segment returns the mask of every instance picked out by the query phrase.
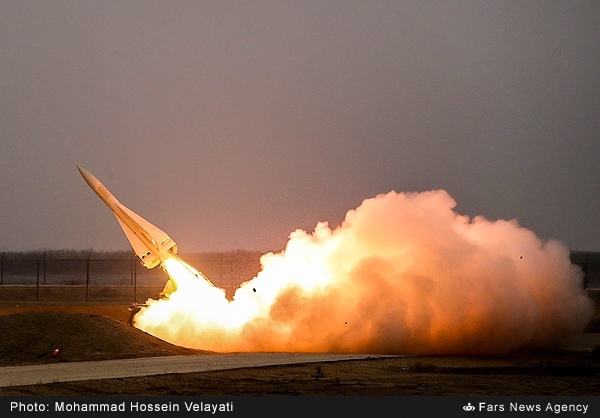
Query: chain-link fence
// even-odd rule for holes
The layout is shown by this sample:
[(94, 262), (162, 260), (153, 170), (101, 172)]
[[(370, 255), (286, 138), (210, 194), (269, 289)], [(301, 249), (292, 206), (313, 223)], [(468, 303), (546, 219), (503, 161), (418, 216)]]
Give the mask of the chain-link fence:
[[(29, 257), (21, 257), (4, 253), (0, 254), (0, 301), (51, 301), (55, 302), (84, 301), (130, 301), (139, 302), (151, 297), (156, 299), (168, 279), (168, 275), (159, 268), (149, 270), (141, 266), (137, 257), (119, 258), (95, 258), (91, 252), (84, 258), (52, 258), (44, 256), (35, 258)], [(204, 273), (214, 285), (224, 289), (228, 297), (232, 296), (235, 290), (244, 282), (250, 280), (257, 275), (260, 269), (260, 256), (249, 258), (239, 258), (223, 253), (217, 253), (210, 257), (185, 259), (193, 266)]]

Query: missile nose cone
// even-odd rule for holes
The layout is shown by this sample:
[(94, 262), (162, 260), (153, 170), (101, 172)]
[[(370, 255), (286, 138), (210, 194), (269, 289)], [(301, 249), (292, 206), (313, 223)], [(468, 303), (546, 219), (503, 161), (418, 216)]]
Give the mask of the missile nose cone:
[(78, 170), (89, 186), (93, 188), (97, 186), (100, 182), (90, 173), (88, 171), (77, 165)]
[(86, 170), (81, 167), (77, 165), (78, 170), (86, 182), (95, 193), (114, 211), (114, 208), (110, 205), (118, 204), (119, 202), (105, 186), (94, 176)]
[(86, 170), (81, 167), (82, 166), (77, 165), (77, 168), (81, 175), (85, 178), (91, 174)]

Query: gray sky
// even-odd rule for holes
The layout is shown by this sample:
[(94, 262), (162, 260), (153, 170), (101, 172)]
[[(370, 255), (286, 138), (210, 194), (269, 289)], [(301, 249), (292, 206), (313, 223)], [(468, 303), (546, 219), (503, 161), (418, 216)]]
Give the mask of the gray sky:
[(516, 219), (543, 239), (558, 238), (571, 249), (600, 250), (600, 7), (599, 1), (161, 1), (0, 1), (0, 250), (59, 249), (125, 249), (130, 248), (114, 217), (78, 174), (77, 163), (95, 175), (121, 202), (168, 233), (183, 251), (282, 248), (290, 232), (297, 228), (312, 230), (319, 220), (337, 226), (347, 212), (378, 193), (446, 189), (457, 202), (457, 213), (493, 219)]

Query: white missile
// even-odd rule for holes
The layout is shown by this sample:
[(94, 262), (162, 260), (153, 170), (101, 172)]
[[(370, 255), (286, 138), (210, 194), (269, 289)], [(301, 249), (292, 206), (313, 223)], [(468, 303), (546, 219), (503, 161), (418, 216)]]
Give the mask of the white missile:
[[(86, 170), (77, 165), (78, 170), (91, 188), (107, 205), (111, 209), (140, 261), (143, 266), (149, 269), (159, 266), (166, 271), (165, 262), (168, 258), (175, 259), (181, 265), (194, 275), (197, 279), (204, 280), (213, 288), (214, 284), (202, 273), (177, 256), (177, 245), (166, 233), (129, 209), (119, 202), (112, 194), (99, 180)], [(160, 294), (160, 298), (166, 298), (178, 288), (175, 279), (171, 277)]]
[[(138, 256), (142, 265), (149, 269), (159, 266), (166, 271), (165, 261), (170, 258), (175, 259), (198, 279), (206, 281), (210, 286), (214, 287), (211, 281), (201, 272), (197, 270), (177, 256), (177, 244), (161, 229), (153, 225), (136, 213), (122, 204), (102, 183), (87, 170), (77, 166), (77, 168), (87, 183), (92, 189), (113, 212), (131, 245), (136, 256)], [(171, 293), (177, 290), (177, 284), (172, 276), (160, 294), (161, 298), (168, 298)]]
[(161, 264), (170, 256), (174, 256), (177, 252), (177, 245), (166, 233), (129, 209), (119, 202), (112, 194), (99, 180), (86, 170), (79, 166), (77, 166), (80, 173), (91, 188), (105, 203), (112, 211), (124, 232), (132, 247), (134, 252), (144, 267), (151, 269)]

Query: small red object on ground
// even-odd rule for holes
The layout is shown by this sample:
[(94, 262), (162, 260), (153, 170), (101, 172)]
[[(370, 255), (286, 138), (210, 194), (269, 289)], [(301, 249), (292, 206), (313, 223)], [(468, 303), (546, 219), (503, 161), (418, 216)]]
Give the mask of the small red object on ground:
[(54, 358), (58, 357), (59, 353), (60, 355), (61, 349), (62, 348), (57, 348), (52, 352), (51, 357)]

